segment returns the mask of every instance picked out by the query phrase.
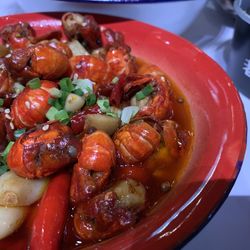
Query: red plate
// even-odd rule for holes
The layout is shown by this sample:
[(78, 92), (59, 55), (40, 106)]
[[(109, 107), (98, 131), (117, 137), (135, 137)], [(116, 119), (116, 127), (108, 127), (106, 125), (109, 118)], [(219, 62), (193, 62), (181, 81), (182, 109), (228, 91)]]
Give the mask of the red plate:
[[(195, 133), (193, 153), (185, 172), (174, 190), (156, 206), (149, 216), (136, 225), (134, 229), (129, 230), (111, 239), (95, 245), (104, 249), (171, 249), (181, 246), (203, 226), (204, 226), (226, 198), (239, 172), (245, 151), (246, 143), (246, 122), (243, 107), (239, 96), (231, 80), (219, 66), (199, 49), (183, 39), (170, 33), (152, 26), (136, 21), (101, 15), (94, 15), (99, 23), (124, 33), (126, 41), (131, 47), (133, 54), (157, 65), (164, 70), (181, 89), (189, 102), (194, 123)], [(0, 18), (0, 26), (21, 21), (29, 22), (40, 33), (57, 28), (61, 25), (59, 19), (61, 14), (47, 13), (45, 14), (24, 14)]]

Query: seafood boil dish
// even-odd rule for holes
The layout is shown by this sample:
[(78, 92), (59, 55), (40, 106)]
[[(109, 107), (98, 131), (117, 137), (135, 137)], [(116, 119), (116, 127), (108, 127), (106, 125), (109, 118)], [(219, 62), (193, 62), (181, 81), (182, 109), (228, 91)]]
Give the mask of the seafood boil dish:
[(171, 77), (157, 66), (135, 55), (126, 41), (126, 37), (118, 30), (114, 30), (98, 24), (93, 16), (74, 13), (64, 13), (61, 18), (61, 28), (39, 34), (30, 23), (23, 22), (13, 23), (0, 27), (0, 194), (0, 249), (12, 250), (39, 249), (80, 249), (118, 236), (127, 230), (132, 230), (146, 218), (157, 204), (172, 191), (185, 169), (191, 153), (194, 134), (192, 119), (187, 100)]

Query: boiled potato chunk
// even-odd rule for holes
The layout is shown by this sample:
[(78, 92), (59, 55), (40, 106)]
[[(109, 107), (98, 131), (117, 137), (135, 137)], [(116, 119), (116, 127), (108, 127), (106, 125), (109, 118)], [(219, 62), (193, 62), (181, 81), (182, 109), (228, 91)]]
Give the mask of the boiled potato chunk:
[(0, 240), (6, 237), (11, 234), (19, 228), (23, 222), (26, 216), (28, 209), (29, 208), (23, 207), (1, 207), (0, 205)]
[(48, 183), (48, 179), (46, 178), (40, 179), (36, 179), (32, 180), (17, 176), (13, 171), (9, 171), (0, 176), (0, 205), (3, 206), (28, 206), (40, 199)]

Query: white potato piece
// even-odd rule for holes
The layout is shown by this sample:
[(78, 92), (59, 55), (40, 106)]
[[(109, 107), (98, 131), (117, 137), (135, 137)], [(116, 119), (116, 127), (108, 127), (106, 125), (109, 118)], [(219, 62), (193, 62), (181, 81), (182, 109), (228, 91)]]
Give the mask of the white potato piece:
[(39, 179), (35, 179), (33, 180), (24, 178), (17, 175), (12, 171), (9, 171), (0, 176), (0, 205), (3, 206), (28, 206), (40, 199), (48, 183), (48, 178)]
[(122, 207), (129, 208), (142, 208), (145, 204), (145, 200), (146, 192), (144, 186), (140, 183), (132, 179), (125, 179), (127, 180), (122, 180), (117, 183), (113, 188), (110, 188), (117, 194), (120, 204), (118, 204)]
[(85, 129), (92, 128), (94, 127), (95, 128), (98, 130), (104, 131), (105, 132), (110, 135), (111, 135), (116, 131), (120, 124), (120, 119), (117, 117), (112, 117), (107, 115), (97, 114), (89, 114), (86, 116), (85, 123)]
[(89, 53), (88, 52), (80, 42), (76, 40), (71, 40), (73, 41), (68, 42), (68, 45), (72, 52), (73, 56), (84, 55), (89, 55)]
[(26, 207), (1, 207), (0, 205), (0, 240), (6, 237), (11, 234), (19, 228), (23, 222), (27, 214), (28, 208)]

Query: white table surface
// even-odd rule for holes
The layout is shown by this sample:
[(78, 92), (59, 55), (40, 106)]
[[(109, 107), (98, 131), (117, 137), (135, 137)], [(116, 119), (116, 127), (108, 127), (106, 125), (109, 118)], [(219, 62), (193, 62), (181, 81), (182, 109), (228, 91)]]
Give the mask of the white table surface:
[[(78, 10), (98, 13), (102, 13), (122, 16), (137, 19), (171, 31), (182, 36), (195, 44), (203, 50), (223, 67), (227, 71), (228, 54), (230, 50), (230, 44), (233, 34), (233, 28), (234, 22), (233, 17), (223, 11), (211, 0), (209, 0), (205, 6), (194, 20), (192, 18), (192, 10), (200, 9), (201, 0), (173, 3), (120, 5), (122, 4), (111, 5), (103, 4), (73, 4), (57, 2), (50, 0), (1, 0), (0, 7), (0, 15), (6, 15), (25, 12)], [(212, 219), (182, 250), (250, 250), (250, 151), (248, 146), (245, 158), (239, 175), (234, 186), (225, 202), (220, 209)], [(250, 93), (248, 93), (248, 97), (242, 93), (240, 93), (244, 106), (247, 118), (248, 124), (250, 124)], [(176, 11), (166, 11), (176, 6)], [(246, 141), (250, 142), (250, 133)], [(187, 19), (187, 10), (190, 17)], [(183, 21), (179, 23), (180, 16)], [(248, 83), (250, 85), (250, 78)]]

